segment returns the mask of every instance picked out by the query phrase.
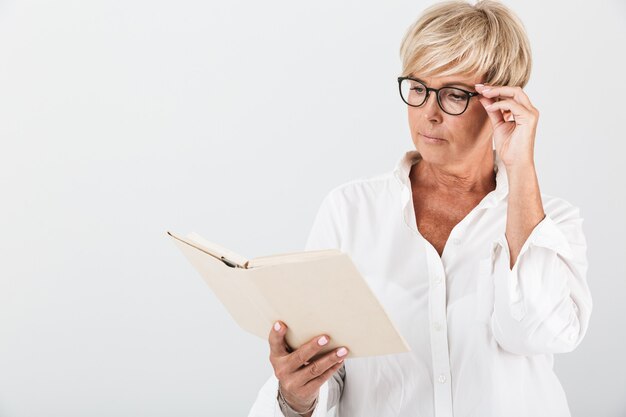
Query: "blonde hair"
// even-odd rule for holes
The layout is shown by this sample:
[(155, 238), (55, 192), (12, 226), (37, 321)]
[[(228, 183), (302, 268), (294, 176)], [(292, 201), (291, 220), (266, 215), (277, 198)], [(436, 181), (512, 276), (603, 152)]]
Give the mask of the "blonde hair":
[(400, 52), (402, 63), (402, 76), (447, 76), (459, 74), (484, 76), (483, 82), (493, 85), (507, 85), (524, 87), (529, 80), (532, 63), (530, 45), (523, 24), (515, 14), (500, 2), (489, 0), (482, 0), (473, 5), (463, 1), (448, 1), (431, 6), (410, 26), (401, 43)]

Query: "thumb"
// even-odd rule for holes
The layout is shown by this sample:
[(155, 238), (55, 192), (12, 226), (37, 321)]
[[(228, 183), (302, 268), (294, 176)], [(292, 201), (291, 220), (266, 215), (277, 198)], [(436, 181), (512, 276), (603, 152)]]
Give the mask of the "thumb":
[(289, 349), (286, 343), (285, 339), (285, 335), (287, 331), (287, 327), (282, 321), (276, 321), (273, 326), (268, 337), (270, 348), (270, 354), (273, 356), (281, 357), (289, 354)]

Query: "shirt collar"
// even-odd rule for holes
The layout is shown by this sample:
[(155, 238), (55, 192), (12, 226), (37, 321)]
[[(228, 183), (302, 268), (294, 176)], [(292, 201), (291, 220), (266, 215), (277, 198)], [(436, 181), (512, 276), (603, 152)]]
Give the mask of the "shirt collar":
[[(412, 166), (421, 160), (422, 158), (418, 150), (408, 150), (397, 163), (393, 171), (394, 175), (403, 186), (411, 190), (409, 175)], [(496, 201), (502, 200), (508, 193), (508, 181), (505, 167), (494, 148), (494, 171), (496, 174), (496, 189), (487, 195), (485, 200), (488, 200), (488, 197)]]

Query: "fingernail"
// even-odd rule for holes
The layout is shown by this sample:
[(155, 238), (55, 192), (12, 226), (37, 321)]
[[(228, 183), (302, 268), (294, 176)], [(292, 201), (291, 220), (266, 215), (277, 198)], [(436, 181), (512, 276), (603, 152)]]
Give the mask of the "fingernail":
[(281, 327), (280, 323), (276, 322), (274, 325), (274, 330), (278, 332), (279, 330), (280, 332)]
[(490, 88), (486, 88), (482, 90), (482, 94), (483, 93), (487, 92), (491, 90)]
[(484, 87), (484, 85), (482, 84), (475, 84), (475, 86), (481, 88), (479, 87)]
[(327, 344), (328, 343), (328, 339), (324, 336), (323, 336), (318, 339), (318, 344), (321, 346), (323, 346)]
[(337, 352), (337, 356), (341, 357), (345, 356), (348, 352), (346, 348), (342, 347)]

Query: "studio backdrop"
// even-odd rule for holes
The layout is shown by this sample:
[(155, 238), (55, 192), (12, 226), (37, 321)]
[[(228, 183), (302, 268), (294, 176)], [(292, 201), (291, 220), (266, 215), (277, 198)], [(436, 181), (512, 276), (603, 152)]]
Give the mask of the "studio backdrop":
[[(193, 231), (249, 257), (302, 250), (318, 207), (330, 189), (347, 181), (390, 172), (404, 152), (413, 148), (404, 104), (399, 98), (396, 79), (400, 71), (399, 45), (408, 26), (432, 2), (416, 1), (227, 2), (139, 0), (4, 0), (0, 10), (0, 417), (144, 416), (245, 416), (270, 372), (268, 343), (242, 331), (166, 234), (167, 229), (183, 234)], [(588, 336), (574, 352), (556, 356), (556, 367), (574, 416), (626, 417), (626, 297), (625, 104), (626, 5), (623, 1), (563, 2), (508, 0), (504, 3), (522, 18), (531, 42), (534, 64), (526, 92), (540, 112), (535, 151), (541, 192), (563, 198), (581, 209), (588, 246), (589, 279), (594, 305)]]

